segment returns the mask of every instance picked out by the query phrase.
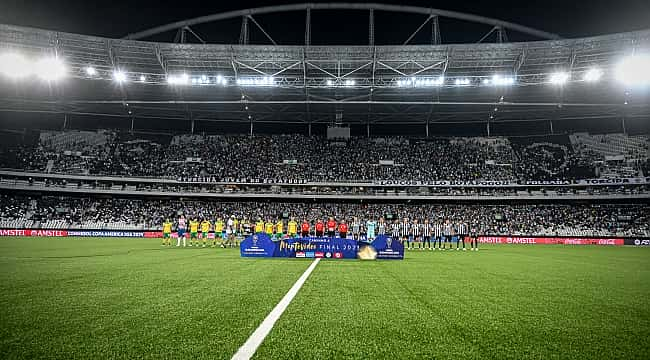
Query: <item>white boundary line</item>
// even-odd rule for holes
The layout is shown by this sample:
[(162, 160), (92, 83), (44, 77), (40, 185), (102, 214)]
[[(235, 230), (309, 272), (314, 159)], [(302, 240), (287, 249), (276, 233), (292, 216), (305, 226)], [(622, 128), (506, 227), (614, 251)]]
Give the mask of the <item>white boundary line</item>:
[(322, 258), (316, 258), (287, 293), (268, 315), (259, 326), (233, 356), (231, 360), (249, 360), (255, 353), (258, 348), (272, 329), (274, 325), (286, 309), (317, 265)]

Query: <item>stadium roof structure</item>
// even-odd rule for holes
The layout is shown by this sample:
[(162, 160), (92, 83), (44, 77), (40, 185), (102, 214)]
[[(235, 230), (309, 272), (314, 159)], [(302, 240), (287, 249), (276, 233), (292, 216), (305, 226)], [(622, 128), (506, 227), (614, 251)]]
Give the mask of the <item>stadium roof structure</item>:
[[(339, 122), (355, 125), (414, 125), (435, 124), (542, 122), (577, 119), (649, 118), (650, 106), (647, 93), (631, 92), (616, 81), (616, 66), (626, 56), (650, 52), (650, 30), (576, 39), (560, 39), (557, 35), (500, 20), (442, 10), (394, 5), (333, 3), (286, 5), (237, 11), (186, 20), (129, 35), (122, 39), (112, 39), (0, 24), (0, 54), (14, 52), (31, 59), (54, 55), (67, 65), (67, 79), (44, 85), (42, 81), (0, 78), (0, 113), (48, 113), (83, 116), (92, 115), (137, 119), (186, 120), (188, 130), (194, 131), (196, 122), (243, 123), (277, 123), (309, 125)], [(310, 45), (310, 11), (320, 9), (369, 10), (369, 44), (354, 46)], [(374, 11), (394, 11), (424, 14), (423, 22), (414, 35), (427, 24), (431, 26), (431, 45), (408, 45), (413, 35), (402, 45), (374, 45)], [(306, 12), (305, 45), (278, 45), (252, 16), (274, 12), (299, 10)], [(441, 44), (437, 17), (449, 17), (492, 25), (497, 43)], [(188, 34), (202, 40), (190, 27), (196, 24), (233, 18), (242, 17), (240, 44), (186, 43)], [(505, 28), (548, 40), (511, 43), (506, 42)], [(271, 44), (249, 44), (248, 26), (259, 26)], [(176, 30), (176, 43), (168, 43), (134, 40)], [(589, 73), (598, 70), (599, 82), (588, 81)]]

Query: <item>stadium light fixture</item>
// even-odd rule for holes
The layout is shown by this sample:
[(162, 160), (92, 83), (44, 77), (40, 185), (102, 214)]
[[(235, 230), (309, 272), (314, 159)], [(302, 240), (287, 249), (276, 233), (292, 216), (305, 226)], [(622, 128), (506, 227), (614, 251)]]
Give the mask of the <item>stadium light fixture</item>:
[(48, 57), (39, 60), (34, 63), (34, 71), (37, 76), (44, 80), (49, 81), (56, 81), (66, 77), (67, 69), (64, 63), (61, 59), (54, 57)]
[(483, 80), (483, 84), (487, 85), (498, 86), (510, 86), (515, 84), (515, 78), (512, 76), (504, 76), (496, 74), (494, 75), (493, 75), (491, 79), (487, 79), (487, 78)]
[(435, 78), (429, 77), (423, 78), (411, 77), (397, 80), (395, 84), (399, 87), (423, 87), (442, 86), (444, 83), (444, 77), (441, 77)]
[(85, 69), (86, 74), (89, 76), (95, 76), (97, 73), (96, 69), (92, 66), (87, 66)]
[(127, 76), (125, 72), (121, 70), (117, 70), (113, 72), (113, 77), (116, 82), (121, 83), (126, 82), (127, 80)]
[(584, 75), (584, 80), (588, 82), (597, 82), (602, 76), (603, 75), (603, 71), (598, 68), (590, 68)]
[(456, 86), (466, 86), (471, 84), (471, 83), (470, 79), (466, 78), (460, 78), (456, 79), (455, 82), (454, 82)]
[(327, 86), (333, 86), (333, 81), (331, 79), (327, 79), (326, 82)]
[(32, 67), (29, 61), (21, 55), (16, 53), (8, 53), (0, 55), (0, 72), (6, 76), (14, 79), (23, 78), (28, 76), (32, 74)]
[(226, 78), (219, 74), (216, 78), (216, 83), (220, 85), (224, 86), (228, 84), (228, 82)]
[(635, 86), (650, 85), (650, 54), (644, 54), (642, 55), (635, 55), (625, 58), (620, 62), (618, 64), (615, 71), (616, 77), (619, 81), (628, 86)]
[(356, 83), (356, 81), (352, 79), (347, 79), (349, 80), (346, 80), (344, 84), (349, 87), (354, 86)]
[(146, 76), (144, 75), (140, 75), (139, 79), (141, 83), (142, 81), (142, 83), (146, 82)]
[(570, 77), (569, 73), (563, 72), (558, 72), (551, 74), (551, 75), (549, 79), (550, 83), (556, 85), (563, 85), (567, 83)]

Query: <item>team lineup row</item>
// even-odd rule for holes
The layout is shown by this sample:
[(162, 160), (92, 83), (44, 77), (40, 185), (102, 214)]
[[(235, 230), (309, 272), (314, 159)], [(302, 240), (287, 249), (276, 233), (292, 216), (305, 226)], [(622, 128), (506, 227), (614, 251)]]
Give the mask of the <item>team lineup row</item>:
[[(480, 230), (476, 224), (469, 225), (463, 221), (453, 223), (448, 220), (431, 222), (427, 219), (420, 223), (417, 219), (410, 221), (407, 217), (401, 221), (387, 222), (383, 217), (376, 221), (371, 219), (364, 222), (356, 218), (349, 224), (344, 220), (336, 221), (332, 216), (325, 222), (319, 219), (313, 226), (305, 219), (300, 225), (293, 218), (286, 223), (282, 220), (273, 223), (270, 219), (265, 222), (260, 219), (253, 223), (245, 218), (240, 221), (232, 215), (226, 222), (220, 219), (216, 220), (213, 225), (210, 220), (205, 219), (200, 222), (196, 218), (189, 221), (190, 245), (200, 246), (199, 239), (201, 239), (205, 248), (208, 239), (212, 239), (212, 246), (216, 246), (218, 238), (222, 239), (220, 247), (231, 247), (238, 246), (238, 240), (251, 235), (263, 233), (268, 235), (271, 239), (278, 240), (289, 237), (307, 237), (312, 236), (321, 237), (325, 236), (346, 238), (350, 237), (355, 240), (371, 242), (378, 235), (388, 235), (397, 238), (406, 243), (408, 249), (435, 249), (438, 243), (438, 249), (445, 250), (447, 242), (452, 247), (451, 240), (456, 238), (456, 250), (465, 249), (465, 240), (469, 238), (471, 249), (478, 250), (478, 235)], [(188, 221), (184, 216), (180, 216), (176, 222), (177, 246), (186, 245)], [(168, 218), (163, 224), (163, 245), (171, 246), (171, 236), (174, 225)]]

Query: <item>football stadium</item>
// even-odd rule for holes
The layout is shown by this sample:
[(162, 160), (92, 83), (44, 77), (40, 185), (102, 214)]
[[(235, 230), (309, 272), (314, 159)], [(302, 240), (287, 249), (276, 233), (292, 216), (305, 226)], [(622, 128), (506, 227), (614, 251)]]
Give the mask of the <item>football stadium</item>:
[[(145, 13), (136, 3), (115, 2), (115, 9), (91, 8), (94, 2), (65, 2), (61, 12), (44, 13), (57, 3), (1, 5), (0, 40), (0, 358), (9, 359), (650, 359), (650, 309), (650, 9), (645, 2), (624, 1), (597, 16), (605, 20), (576, 31), (593, 12), (575, 10), (585, 4), (548, 1), (558, 5), (557, 12), (500, 4), (467, 7), (408, 1), (404, 3), (237, 3), (205, 6), (155, 4)], [(133, 5), (133, 13), (118, 21), (113, 15)]]

